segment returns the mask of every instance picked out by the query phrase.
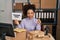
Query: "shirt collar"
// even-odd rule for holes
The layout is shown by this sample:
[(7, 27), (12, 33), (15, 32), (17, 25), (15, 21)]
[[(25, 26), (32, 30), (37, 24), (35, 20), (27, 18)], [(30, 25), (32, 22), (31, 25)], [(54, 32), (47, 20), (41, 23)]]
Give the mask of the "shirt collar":
[(32, 20), (36, 18), (33, 17), (32, 19), (30, 19), (27, 17), (28, 20)]

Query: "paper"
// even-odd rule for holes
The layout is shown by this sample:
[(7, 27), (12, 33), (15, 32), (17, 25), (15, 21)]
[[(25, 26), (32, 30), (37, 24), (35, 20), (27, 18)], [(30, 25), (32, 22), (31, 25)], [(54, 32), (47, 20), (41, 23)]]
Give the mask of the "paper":
[(20, 13), (12, 13), (12, 20), (22, 20), (22, 12)]
[(17, 28), (13, 30), (16, 32), (23, 32), (27, 30), (24, 29)]

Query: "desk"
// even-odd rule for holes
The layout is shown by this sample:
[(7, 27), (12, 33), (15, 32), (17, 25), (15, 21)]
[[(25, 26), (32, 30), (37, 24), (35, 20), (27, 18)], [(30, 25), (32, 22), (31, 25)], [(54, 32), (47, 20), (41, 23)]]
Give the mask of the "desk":
[(44, 35), (44, 32), (42, 31), (31, 31), (30, 33), (29, 31), (27, 38), (28, 36), (28, 40), (55, 40), (49, 32), (48, 35)]
[[(6, 36), (6, 40), (14, 40), (14, 38)], [(56, 40), (51, 36), (53, 35), (49, 34), (51, 39), (52, 40)], [(18, 36), (19, 40), (21, 38)], [(21, 35), (19, 34), (18, 34), (16, 35)], [(15, 40), (17, 39), (16, 37)], [(28, 40), (28, 39), (27, 38), (27, 40)]]
[(6, 40), (26, 40), (26, 30), (24, 29), (19, 29), (18, 28), (14, 29), (14, 31), (15, 37), (7, 37), (6, 35)]
[[(26, 38), (26, 32), (15, 32), (15, 37), (8, 37), (6, 36), (6, 40), (26, 40), (26, 39), (29, 40)], [(50, 33), (48, 34), (51, 37), (45, 36), (46, 38), (41, 40), (49, 40), (50, 39), (50, 40), (55, 40)], [(40, 40), (40, 39), (37, 39), (35, 38), (34, 40)], [(47, 39), (48, 38), (48, 39)]]

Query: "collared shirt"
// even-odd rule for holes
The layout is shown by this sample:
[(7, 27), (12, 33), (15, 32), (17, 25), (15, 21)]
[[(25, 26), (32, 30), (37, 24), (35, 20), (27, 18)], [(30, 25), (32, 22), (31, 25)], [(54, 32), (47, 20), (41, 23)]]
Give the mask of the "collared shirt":
[(30, 19), (28, 18), (24, 18), (18, 26), (20, 28), (26, 29), (28, 31), (37, 30), (41, 30), (41, 25), (37, 23), (37, 19), (35, 18)]

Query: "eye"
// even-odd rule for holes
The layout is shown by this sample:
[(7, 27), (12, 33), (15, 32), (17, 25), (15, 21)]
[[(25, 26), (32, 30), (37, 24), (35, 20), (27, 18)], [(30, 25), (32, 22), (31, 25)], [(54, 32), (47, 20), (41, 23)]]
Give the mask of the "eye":
[(29, 14), (31, 13), (26, 13)]
[(34, 12), (31, 12), (32, 15)]

